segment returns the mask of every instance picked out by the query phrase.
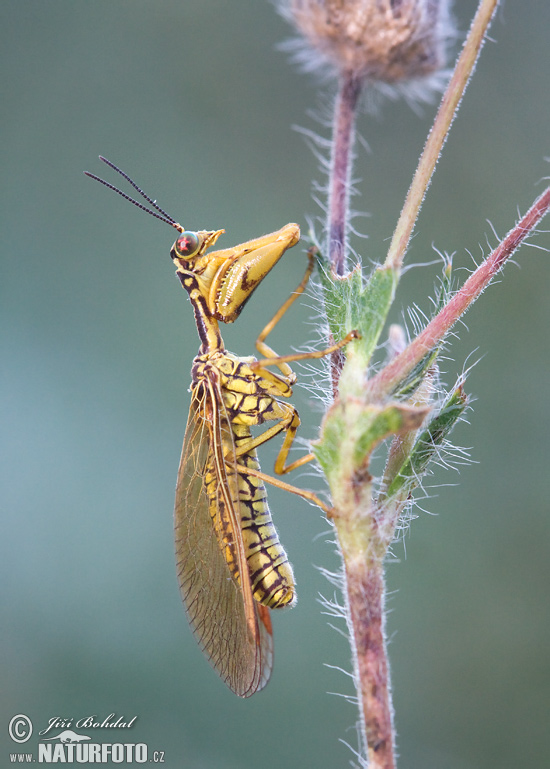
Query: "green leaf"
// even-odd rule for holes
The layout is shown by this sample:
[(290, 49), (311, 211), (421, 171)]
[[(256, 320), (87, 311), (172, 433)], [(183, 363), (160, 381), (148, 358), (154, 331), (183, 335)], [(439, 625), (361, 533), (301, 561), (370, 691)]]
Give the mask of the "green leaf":
[(324, 294), (325, 310), (330, 331), (336, 341), (345, 337), (348, 332), (358, 327), (354, 323), (355, 319), (353, 309), (360, 301), (362, 290), (362, 278), (360, 266), (344, 277), (332, 275), (323, 264), (319, 271)]
[(398, 276), (397, 272), (387, 267), (376, 267), (364, 286), (361, 270), (358, 266), (346, 276), (335, 276), (328, 267), (325, 258), (320, 258), (320, 276), (324, 294), (325, 308), (330, 331), (335, 340), (339, 340), (352, 330), (358, 330), (362, 338), (355, 344), (355, 349), (367, 363), (370, 359), (376, 347), (394, 297)]
[(389, 486), (385, 496), (391, 497), (399, 493), (409, 494), (418, 484), (420, 479), (426, 472), (430, 462), (468, 406), (468, 397), (460, 383), (452, 392), (416, 440), (409, 456), (400, 469)]
[(362, 337), (360, 344), (364, 356), (369, 360), (373, 354), (386, 321), (389, 310), (393, 301), (398, 280), (398, 275), (395, 270), (385, 267), (377, 267), (371, 274), (361, 296), (360, 302), (356, 308), (358, 327)]
[(321, 438), (312, 445), (312, 451), (324, 471), (332, 491), (336, 497), (341, 484), (350, 483), (358, 472), (364, 473), (368, 465), (372, 452), (376, 446), (389, 435), (419, 429), (428, 411), (425, 407), (418, 408), (396, 403), (392, 403), (384, 407), (368, 404), (358, 399), (349, 398), (345, 401), (339, 401), (328, 412), (323, 423)]

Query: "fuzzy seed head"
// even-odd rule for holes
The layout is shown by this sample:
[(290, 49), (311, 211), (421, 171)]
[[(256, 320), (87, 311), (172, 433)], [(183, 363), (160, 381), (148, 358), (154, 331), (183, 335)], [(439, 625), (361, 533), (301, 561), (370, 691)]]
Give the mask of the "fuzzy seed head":
[(450, 22), (449, 0), (285, 0), (281, 11), (300, 33), (302, 40), (294, 46), (297, 57), (307, 70), (313, 70), (328, 64), (339, 73), (345, 72), (365, 81), (396, 84), (433, 75), (444, 66), (448, 39), (453, 35)]

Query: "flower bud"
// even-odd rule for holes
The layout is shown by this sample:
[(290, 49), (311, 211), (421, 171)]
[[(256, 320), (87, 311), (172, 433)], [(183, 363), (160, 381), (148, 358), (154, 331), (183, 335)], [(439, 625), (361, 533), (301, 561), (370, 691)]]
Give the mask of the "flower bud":
[(296, 57), (308, 71), (327, 64), (338, 73), (344, 72), (364, 81), (394, 84), (427, 77), (444, 67), (447, 43), (452, 34), (449, 11), (450, 0), (284, 0), (281, 12), (301, 34), (301, 40), (293, 44)]

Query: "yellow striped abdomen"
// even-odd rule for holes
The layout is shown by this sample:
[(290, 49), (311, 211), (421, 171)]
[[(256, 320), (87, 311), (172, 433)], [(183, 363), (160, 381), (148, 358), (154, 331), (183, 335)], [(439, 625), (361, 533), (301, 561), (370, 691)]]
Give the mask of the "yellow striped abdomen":
[[(296, 598), (294, 576), (286, 554), (279, 540), (277, 532), (272, 521), (264, 485), (260, 478), (237, 471), (239, 510), (236, 511), (240, 521), (242, 536), (254, 598), (260, 603), (271, 608), (278, 608), (294, 605)], [(219, 507), (217, 483), (213, 467), (207, 465), (206, 480), (206, 489), (210, 503), (211, 514), (214, 521)], [(249, 428), (243, 425), (232, 425), (235, 447), (250, 440), (251, 436)], [(239, 455), (239, 464), (255, 470), (261, 470), (255, 450)], [(234, 564), (232, 547), (226, 547), (225, 551), (228, 565), (234, 577), (238, 580), (239, 576)]]

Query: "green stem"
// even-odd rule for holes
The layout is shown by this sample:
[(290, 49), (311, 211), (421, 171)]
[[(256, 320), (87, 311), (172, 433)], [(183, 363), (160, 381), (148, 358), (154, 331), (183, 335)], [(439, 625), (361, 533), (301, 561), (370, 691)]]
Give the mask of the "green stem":
[(483, 43), (485, 35), (498, 4), (498, 0), (481, 0), (462, 51), (441, 103), (432, 128), (429, 134), (395, 230), (384, 265), (400, 270), (419, 212), (436, 164), (470, 77), (473, 71)]

